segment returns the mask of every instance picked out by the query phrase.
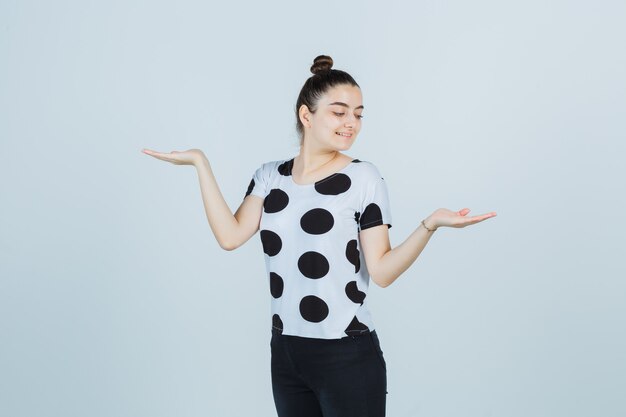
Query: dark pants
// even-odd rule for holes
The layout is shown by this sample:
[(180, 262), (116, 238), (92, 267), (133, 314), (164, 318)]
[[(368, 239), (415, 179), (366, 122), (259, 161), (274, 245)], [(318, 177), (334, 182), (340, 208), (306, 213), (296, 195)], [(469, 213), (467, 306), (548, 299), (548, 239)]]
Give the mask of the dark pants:
[(273, 330), (271, 341), (271, 369), (273, 397), (279, 417), (385, 417), (387, 387), (386, 366), (376, 330), (353, 336), (347, 336), (341, 339), (329, 339), (309, 338), (280, 334)]

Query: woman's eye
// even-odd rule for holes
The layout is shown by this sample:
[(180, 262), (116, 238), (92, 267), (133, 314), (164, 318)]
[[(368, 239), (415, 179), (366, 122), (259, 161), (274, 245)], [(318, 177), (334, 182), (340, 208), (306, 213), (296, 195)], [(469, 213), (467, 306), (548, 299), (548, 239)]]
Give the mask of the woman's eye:
[[(337, 116), (342, 116), (346, 113), (332, 112)], [(361, 119), (365, 116), (359, 115), (354, 115), (359, 119)]]

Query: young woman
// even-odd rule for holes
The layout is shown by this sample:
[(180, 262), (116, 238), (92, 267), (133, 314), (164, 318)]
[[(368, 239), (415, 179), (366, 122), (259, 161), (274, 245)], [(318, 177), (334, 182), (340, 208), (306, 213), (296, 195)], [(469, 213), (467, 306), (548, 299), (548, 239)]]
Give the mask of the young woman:
[(360, 86), (344, 71), (332, 69), (333, 59), (324, 55), (316, 57), (311, 68), (312, 75), (302, 87), (295, 109), (301, 148), (296, 157), (263, 163), (254, 173), (241, 205), (233, 215), (222, 196), (205, 155), (198, 148), (180, 152), (162, 153), (144, 149), (145, 154), (179, 165), (193, 165), (197, 168), (206, 214), (212, 231), (223, 250), (232, 250), (241, 246), (259, 230), (265, 258), (272, 306), (271, 329), (271, 366), (273, 397), (279, 417), (381, 417), (385, 415), (387, 387), (386, 364), (365, 297), (370, 279), (383, 288), (389, 286), (415, 261), (437, 228), (444, 227), (461, 228), (495, 216), (495, 212), (467, 218), (468, 208), (455, 212), (441, 208), (426, 217), (403, 243), (392, 249), (387, 231), (391, 226), (391, 213), (385, 180), (373, 163), (353, 158), (343, 153), (351, 147), (361, 129), (363, 107)]

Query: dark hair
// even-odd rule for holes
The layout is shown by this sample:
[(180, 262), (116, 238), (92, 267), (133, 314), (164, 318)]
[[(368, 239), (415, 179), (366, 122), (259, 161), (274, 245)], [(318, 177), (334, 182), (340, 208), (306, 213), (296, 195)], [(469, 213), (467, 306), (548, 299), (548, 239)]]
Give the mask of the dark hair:
[(319, 99), (331, 88), (338, 85), (347, 84), (361, 88), (350, 75), (342, 70), (332, 69), (333, 61), (330, 56), (322, 55), (318, 55), (314, 60), (313, 64), (310, 69), (314, 75), (307, 79), (302, 88), (299, 94), (295, 108), (296, 120), (296, 128), (299, 135), (301, 145), (304, 138), (304, 127), (299, 116), (299, 109), (303, 104), (306, 105), (311, 113), (315, 113)]

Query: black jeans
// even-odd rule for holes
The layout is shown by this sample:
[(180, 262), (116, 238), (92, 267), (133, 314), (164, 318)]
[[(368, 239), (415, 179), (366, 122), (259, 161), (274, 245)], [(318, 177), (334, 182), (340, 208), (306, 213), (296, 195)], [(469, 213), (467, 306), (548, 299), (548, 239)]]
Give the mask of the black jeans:
[(385, 417), (387, 386), (386, 365), (376, 332), (372, 330), (355, 336), (349, 336), (339, 339), (329, 339), (309, 338), (280, 334), (276, 331), (272, 332), (271, 345), (271, 370), (273, 397), (279, 417)]

